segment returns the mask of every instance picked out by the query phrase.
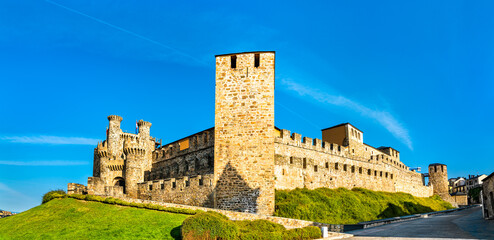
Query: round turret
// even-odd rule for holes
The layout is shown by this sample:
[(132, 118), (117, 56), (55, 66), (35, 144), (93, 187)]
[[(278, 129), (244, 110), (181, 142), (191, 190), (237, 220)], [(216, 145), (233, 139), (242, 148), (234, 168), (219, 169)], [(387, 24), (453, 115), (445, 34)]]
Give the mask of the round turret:
[(442, 196), (440, 195), (448, 194), (449, 190), (448, 189), (448, 182), (447, 167), (445, 164), (435, 163), (429, 165), (429, 183), (433, 185), (434, 193), (435, 194)]
[(139, 128), (139, 135), (150, 136), (150, 128), (152, 124), (149, 122), (143, 120), (139, 120), (137, 124)]
[(123, 119), (123, 118), (117, 115), (110, 115), (109, 114), (108, 119), (110, 122), (113, 121), (121, 122)]
[(130, 138), (126, 140), (125, 139), (123, 150), (126, 155), (143, 156), (145, 155), (145, 148), (142, 143), (141, 145), (137, 138)]

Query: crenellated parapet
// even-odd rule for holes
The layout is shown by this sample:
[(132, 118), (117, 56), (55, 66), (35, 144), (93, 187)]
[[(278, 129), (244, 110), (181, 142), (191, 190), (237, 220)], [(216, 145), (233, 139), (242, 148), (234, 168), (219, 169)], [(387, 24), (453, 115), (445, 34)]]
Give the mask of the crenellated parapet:
[(139, 120), (137, 124), (138, 124), (138, 127), (151, 127), (152, 125), (153, 124), (147, 121), (145, 121), (141, 119), (142, 120)]
[(348, 153), (347, 147), (341, 146), (335, 143), (324, 142), (320, 139), (315, 139), (307, 137), (302, 137), (302, 135), (298, 133), (292, 133), (288, 130), (281, 128), (279, 137), (275, 137), (275, 142), (278, 143), (289, 145), (322, 152), (334, 155), (340, 156), (347, 157)]
[(106, 141), (102, 141), (104, 142), (99, 142), (96, 148), (96, 152), (98, 156), (98, 157), (103, 158), (107, 158), (109, 157), (108, 150), (107, 146)]
[(125, 141), (123, 150), (126, 155), (143, 156), (145, 155), (146, 151), (144, 144), (137, 142), (137, 143)]
[(124, 119), (120, 116), (116, 115), (109, 115), (108, 118), (109, 121), (115, 121), (120, 122)]

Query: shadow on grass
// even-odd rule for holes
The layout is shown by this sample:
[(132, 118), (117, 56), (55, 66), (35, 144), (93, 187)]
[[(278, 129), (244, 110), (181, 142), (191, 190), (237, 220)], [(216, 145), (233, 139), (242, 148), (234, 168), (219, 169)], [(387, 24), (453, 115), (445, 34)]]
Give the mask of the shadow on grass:
[(181, 232), (181, 226), (182, 228), (181, 224), (180, 226), (174, 228), (170, 231), (170, 235), (176, 240), (180, 240), (182, 239)]
[(414, 203), (410, 202), (404, 202), (404, 206), (406, 210), (399, 206), (391, 203), (389, 203), (387, 208), (378, 215), (378, 218), (381, 219), (389, 218), (408, 215), (422, 213), (433, 212), (434, 210), (429, 207)]

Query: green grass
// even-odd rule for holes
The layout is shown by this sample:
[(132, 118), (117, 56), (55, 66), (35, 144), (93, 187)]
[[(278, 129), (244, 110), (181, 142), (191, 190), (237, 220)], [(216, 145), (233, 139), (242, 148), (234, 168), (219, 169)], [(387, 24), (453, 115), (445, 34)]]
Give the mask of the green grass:
[(313, 190), (303, 189), (297, 189), (289, 191), (282, 190), (276, 191), (276, 199), (275, 216), (294, 218), (313, 221), (334, 224), (354, 224), (360, 222), (414, 214), (421, 213), (444, 210), (453, 208), (450, 204), (444, 201), (437, 196), (426, 198), (420, 198), (404, 193), (398, 193), (380, 192), (357, 188), (350, 190), (343, 188), (334, 189), (322, 188)]
[(132, 207), (119, 206), (97, 202), (87, 201), (82, 201), (71, 198), (62, 198), (60, 199), (55, 199), (20, 214), (0, 219), (0, 239), (175, 239), (180, 238), (180, 227), (182, 223), (189, 215), (163, 212)]

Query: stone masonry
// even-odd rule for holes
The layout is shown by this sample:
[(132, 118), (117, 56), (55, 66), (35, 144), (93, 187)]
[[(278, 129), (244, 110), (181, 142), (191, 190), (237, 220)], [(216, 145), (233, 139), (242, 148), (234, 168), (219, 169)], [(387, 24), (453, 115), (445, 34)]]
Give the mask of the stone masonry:
[(216, 56), (216, 92), (215, 115), (214, 181), (215, 207), (221, 209), (269, 214), (274, 213), (274, 76), (275, 56), (274, 52), (263, 52), (261, 53), (247, 53)]
[(139, 128), (137, 134), (123, 132), (120, 127), (122, 117), (114, 115), (108, 116), (109, 124), (106, 140), (99, 143), (94, 150), (93, 176), (88, 178), (88, 185), (69, 184), (69, 192), (83, 193), (181, 204), (268, 215), (274, 212), (275, 189), (316, 188), (324, 187), (333, 188), (343, 187), (348, 188), (360, 187), (373, 190), (410, 193), (415, 196), (426, 197), (436, 194), (448, 199), (446, 164), (430, 165), (429, 170), (430, 186), (425, 186), (425, 175), (410, 170), (400, 159), (400, 152), (390, 147), (373, 147), (364, 143), (364, 133), (351, 124), (345, 123), (322, 130), (322, 139), (312, 139), (274, 126), (274, 96), (275, 52), (248, 52), (216, 56), (216, 82), (215, 123), (214, 127), (163, 145), (150, 135), (151, 123), (141, 120), (137, 123)]

